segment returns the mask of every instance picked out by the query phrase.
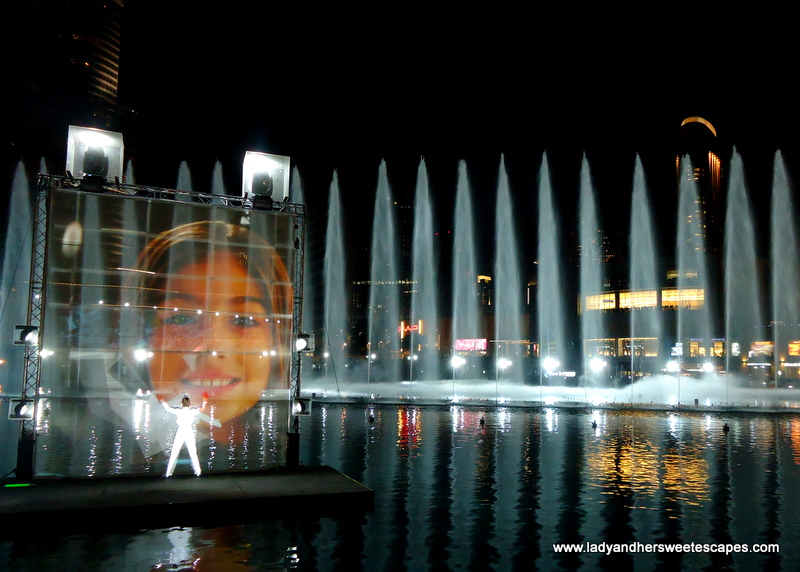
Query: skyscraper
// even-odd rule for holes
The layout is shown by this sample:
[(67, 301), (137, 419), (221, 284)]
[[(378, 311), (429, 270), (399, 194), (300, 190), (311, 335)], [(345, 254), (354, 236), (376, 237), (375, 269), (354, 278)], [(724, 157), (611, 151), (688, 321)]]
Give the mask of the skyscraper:
[[(65, 155), (68, 125), (79, 125), (125, 132), (127, 146), (133, 114), (119, 105), (120, 62), (122, 42), (123, 0), (80, 0), (69, 2), (54, 0), (9, 0), (7, 25), (4, 35), (11, 100), (9, 119), (10, 130), (4, 143), (7, 157), (14, 165), (22, 159), (31, 174), (36, 172), (41, 157), (54, 161)], [(64, 167), (58, 164), (49, 166), (52, 170)]]

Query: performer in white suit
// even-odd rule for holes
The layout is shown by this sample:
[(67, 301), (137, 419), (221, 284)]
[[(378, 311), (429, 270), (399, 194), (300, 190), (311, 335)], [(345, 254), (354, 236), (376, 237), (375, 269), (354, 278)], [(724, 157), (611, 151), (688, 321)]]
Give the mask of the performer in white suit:
[(177, 417), (177, 428), (166, 472), (164, 477), (169, 477), (173, 474), (180, 450), (185, 444), (189, 453), (194, 472), (196, 476), (200, 476), (201, 469), (197, 452), (197, 448), (195, 436), (195, 421), (207, 404), (204, 402), (202, 407), (190, 407), (190, 400), (188, 396), (184, 396), (182, 400), (182, 407), (178, 408), (169, 406), (166, 402), (162, 401), (162, 404), (167, 411)]

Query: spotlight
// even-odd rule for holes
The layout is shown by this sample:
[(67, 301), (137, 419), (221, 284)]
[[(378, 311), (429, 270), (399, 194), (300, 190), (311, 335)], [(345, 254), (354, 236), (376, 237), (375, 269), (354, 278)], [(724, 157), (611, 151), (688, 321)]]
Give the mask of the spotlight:
[(295, 344), (296, 351), (301, 352), (311, 352), (315, 351), (315, 337), (313, 333), (300, 333), (297, 338)]
[(545, 357), (542, 363), (544, 369), (549, 375), (553, 375), (556, 369), (560, 366), (560, 362), (555, 358), (549, 356)]
[(289, 192), (289, 183), (290, 161), (289, 157), (256, 152), (246, 151), (243, 165), (242, 197), (252, 197), (255, 208), (272, 208), (273, 202), (281, 202), (288, 198)]
[(69, 126), (67, 152), (66, 171), (73, 174), (82, 179), (82, 189), (85, 185), (90, 190), (100, 190), (106, 180), (122, 179), (124, 147), (122, 134), (118, 133), (85, 127)]
[(38, 338), (39, 330), (37, 326), (27, 325), (15, 325), (15, 332), (14, 345), (37, 346), (38, 344)]
[(601, 372), (607, 365), (606, 361), (599, 357), (595, 356), (590, 361), (589, 365), (592, 372), (597, 373)]
[(251, 185), (250, 195), (253, 201), (253, 208), (264, 210), (272, 210), (274, 202), (273, 194), (274, 188), (274, 183), (272, 175), (267, 171), (261, 171), (253, 174)]
[(299, 416), (311, 416), (311, 404), (312, 402), (310, 398), (298, 398), (293, 398), (292, 405), (292, 415)]
[(253, 175), (251, 192), (255, 195), (273, 198), (272, 197), (274, 188), (273, 178), (270, 173), (265, 171), (256, 173)]
[(103, 148), (98, 146), (90, 146), (86, 151), (84, 155), (82, 169), (86, 176), (100, 177), (104, 179), (108, 176), (109, 162), (108, 158), (105, 154)]
[(15, 398), (10, 400), (10, 404), (8, 416), (8, 420), (32, 420), (34, 415), (35, 407), (34, 399), (23, 399)]

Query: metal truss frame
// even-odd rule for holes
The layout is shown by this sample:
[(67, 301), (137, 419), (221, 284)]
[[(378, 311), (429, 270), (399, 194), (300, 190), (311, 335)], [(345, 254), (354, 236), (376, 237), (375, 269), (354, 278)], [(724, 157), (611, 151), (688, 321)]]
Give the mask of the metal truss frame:
[[(268, 210), (284, 212), (293, 217), (293, 244), (295, 252), (293, 273), (293, 316), (291, 346), (290, 388), (290, 417), (291, 413), (291, 400), (300, 395), (301, 357), (294, 344), (302, 327), (302, 317), (305, 223), (305, 205), (286, 202), (254, 202), (251, 198), (181, 191), (172, 189), (115, 183), (84, 185), (83, 181), (64, 176), (39, 175), (38, 186), (33, 224), (32, 249), (28, 306), (28, 325), (37, 327), (40, 341), (45, 310), (45, 291), (47, 235), (50, 193), (55, 188), (65, 188), (88, 192), (115, 194), (159, 200), (208, 204), (243, 209)], [(16, 471), (17, 479), (30, 482), (34, 478), (36, 429), (39, 406), (40, 372), (40, 354), (38, 345), (29, 345), (25, 347), (22, 399), (32, 401), (35, 407), (32, 419), (22, 420), (18, 450)], [(299, 433), (299, 424), (295, 416), (294, 430), (290, 424), (290, 432)]]

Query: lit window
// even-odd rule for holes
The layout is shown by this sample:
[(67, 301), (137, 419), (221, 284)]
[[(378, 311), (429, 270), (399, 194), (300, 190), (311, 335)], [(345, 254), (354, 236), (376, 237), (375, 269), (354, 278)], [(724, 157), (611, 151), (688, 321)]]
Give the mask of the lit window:
[(704, 289), (694, 288), (696, 289), (666, 289), (662, 291), (662, 307), (676, 309), (679, 307), (691, 309), (701, 309), (704, 305)]
[(612, 293), (608, 293), (586, 296), (586, 310), (613, 310), (616, 306), (615, 296), (613, 292)]
[(645, 291), (620, 292), (620, 308), (627, 309), (636, 308), (657, 307), (657, 291), (653, 290), (647, 290)]

